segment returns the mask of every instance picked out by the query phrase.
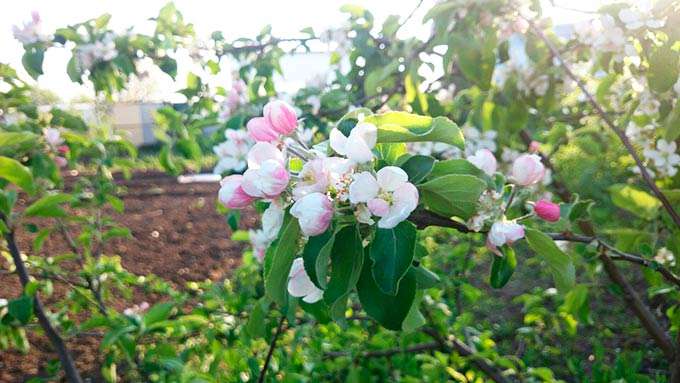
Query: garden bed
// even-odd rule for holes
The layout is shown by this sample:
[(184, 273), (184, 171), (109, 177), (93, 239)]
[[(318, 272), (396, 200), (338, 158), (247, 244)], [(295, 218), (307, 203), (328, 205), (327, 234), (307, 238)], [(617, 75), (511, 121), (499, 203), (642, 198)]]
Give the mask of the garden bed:
[[(158, 172), (140, 172), (133, 175), (132, 179), (117, 181), (128, 190), (121, 196), (125, 202), (124, 214), (109, 213), (118, 222), (131, 230), (133, 239), (117, 239), (108, 244), (104, 254), (119, 255), (126, 270), (139, 275), (154, 274), (181, 288), (186, 281), (222, 280), (239, 264), (245, 243), (230, 241), (230, 230), (224, 217), (215, 212), (215, 204), (219, 184), (178, 184), (175, 178)], [(29, 337), (32, 346), (28, 354), (22, 354), (14, 350), (0, 351), (0, 382), (18, 382), (43, 373), (47, 360), (56, 358), (45, 338), (35, 336), (33, 331)], [(96, 335), (80, 337), (69, 341), (69, 347), (73, 352), (77, 365), (87, 376), (96, 377), (98, 373), (97, 360), (100, 337)], [(16, 274), (0, 274), (0, 297), (10, 298), (20, 295), (20, 288)], [(53, 255), (69, 252), (61, 237), (55, 235), (46, 241), (41, 253)], [(113, 302), (118, 310), (146, 301), (153, 303), (157, 298), (136, 290), (134, 301), (122, 299)], [(29, 249), (34, 236), (22, 229), (18, 238), (21, 249)], [(254, 216), (244, 216), (241, 222), (244, 228), (252, 227), (256, 224)], [(63, 294), (67, 286), (55, 285), (56, 295)]]

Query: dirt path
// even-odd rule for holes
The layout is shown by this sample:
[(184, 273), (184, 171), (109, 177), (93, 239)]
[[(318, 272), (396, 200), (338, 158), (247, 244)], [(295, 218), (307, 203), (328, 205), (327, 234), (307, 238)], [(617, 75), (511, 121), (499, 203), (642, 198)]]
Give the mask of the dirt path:
[[(182, 288), (185, 282), (205, 279), (220, 280), (226, 277), (233, 268), (239, 265), (244, 244), (229, 241), (230, 231), (224, 217), (216, 213), (215, 204), (219, 184), (178, 184), (174, 178), (156, 172), (136, 173), (132, 180), (118, 182), (128, 190), (122, 197), (125, 202), (125, 212), (121, 214), (111, 214), (115, 220), (131, 230), (133, 239), (116, 239), (107, 246), (104, 254), (120, 256), (124, 267), (129, 271), (140, 275), (152, 273), (171, 282), (178, 288)], [(15, 351), (0, 351), (0, 382), (21, 382), (44, 371), (48, 361), (54, 357), (45, 338), (32, 335), (30, 339), (31, 351), (24, 355)], [(96, 337), (84, 337), (69, 342), (79, 368), (91, 375), (97, 373), (97, 351), (100, 340)], [(16, 276), (9, 274), (0, 274), (0, 297), (10, 299), (20, 294), (20, 288)], [(54, 255), (69, 251), (60, 237), (55, 235), (46, 241), (42, 254)], [(19, 243), (24, 252), (30, 248), (34, 235), (22, 230), (19, 234)], [(241, 224), (243, 228), (255, 227), (255, 218), (245, 216)], [(140, 302), (121, 301), (112, 302), (119, 309)], [(136, 300), (153, 302), (155, 297), (145, 297), (140, 293), (135, 296)], [(56, 295), (64, 292), (65, 286), (56, 286)]]

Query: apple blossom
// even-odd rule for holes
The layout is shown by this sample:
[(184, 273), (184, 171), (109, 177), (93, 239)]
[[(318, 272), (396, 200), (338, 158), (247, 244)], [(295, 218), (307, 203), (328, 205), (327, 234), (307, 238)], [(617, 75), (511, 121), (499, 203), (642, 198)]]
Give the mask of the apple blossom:
[(333, 205), (331, 200), (324, 194), (316, 192), (305, 195), (294, 203), (290, 210), (290, 214), (298, 219), (301, 230), (307, 236), (313, 236), (321, 234), (329, 227), (333, 214)]
[(281, 100), (274, 100), (266, 104), (263, 109), (263, 114), (265, 119), (274, 130), (276, 132), (282, 135), (288, 135), (295, 131), (297, 127), (297, 117), (295, 111), (292, 106)]
[(290, 295), (294, 297), (302, 297), (304, 302), (309, 303), (315, 303), (323, 298), (324, 291), (315, 286), (304, 269), (304, 262), (302, 258), (296, 258), (293, 262), (290, 272), (287, 288)]
[(239, 209), (247, 206), (255, 199), (246, 193), (242, 187), (243, 179), (243, 175), (232, 175), (227, 177), (226, 177), (220, 182), (221, 186), (219, 192), (218, 197), (221, 203), (228, 208), (232, 208)]
[(62, 156), (58, 156), (54, 158), (54, 160), (58, 167), (62, 168), (67, 166), (68, 165), (68, 161), (63, 157)]
[(264, 117), (256, 117), (249, 120), (246, 126), (249, 135), (253, 140), (258, 141), (266, 141), (264, 142), (274, 141), (278, 139), (279, 135), (270, 124)]
[(58, 128), (53, 128), (49, 127), (43, 129), (43, 135), (46, 141), (51, 147), (56, 149), (60, 145), (64, 142), (64, 141)]
[(293, 194), (294, 198), (298, 199), (313, 192), (325, 193), (329, 185), (329, 171), (326, 167), (324, 158), (316, 158), (304, 164), (304, 165), (299, 175), (300, 181), (299, 180), (293, 190)]
[(503, 219), (503, 220), (495, 222), (492, 226), (488, 234), (487, 241), (495, 247), (502, 246), (506, 244), (510, 245), (514, 242), (524, 237), (524, 227), (514, 221), (510, 221)]
[(284, 191), (288, 184), (290, 176), (285, 166), (285, 155), (274, 145), (267, 142), (257, 142), (250, 150), (247, 156), (248, 169), (243, 175), (243, 190), (248, 194), (254, 197), (263, 198), (275, 198)]
[(536, 202), (534, 206), (534, 211), (536, 215), (544, 220), (551, 222), (557, 222), (560, 218), (560, 207), (556, 204), (547, 200), (542, 199)]
[(388, 166), (379, 170), (375, 177), (369, 172), (362, 172), (354, 175), (354, 179), (349, 188), (349, 198), (351, 203), (355, 204), (366, 203), (369, 210), (372, 214), (381, 218), (378, 222), (378, 227), (387, 229), (392, 228), (406, 219), (417, 206), (419, 198), (418, 192), (415, 186), (408, 182), (408, 175), (400, 167)]
[(267, 209), (263, 212), (262, 217), (262, 229), (265, 234), (270, 241), (272, 241), (276, 238), (281, 227), (283, 223), (284, 216), (284, 212), (283, 208), (276, 203), (271, 203)]
[(490, 150), (486, 149), (480, 149), (472, 156), (468, 156), (467, 160), (488, 175), (491, 176), (496, 172), (497, 166), (497, 162), (493, 154)]
[(280, 162), (273, 160), (266, 160), (260, 164), (260, 168), (249, 168), (243, 175), (243, 182), (242, 186), (244, 191), (248, 194), (254, 197), (271, 199), (277, 197), (284, 191), (288, 184), (290, 176), (287, 170)]
[(42, 24), (40, 16), (38, 12), (32, 12), (31, 17), (32, 15), (31, 21), (24, 23), (23, 27), (19, 27), (15, 25), (12, 27), (13, 37), (24, 45), (40, 42), (45, 42), (49, 40), (49, 36), (43, 33), (42, 32)]
[(335, 128), (330, 132), (329, 142), (332, 149), (337, 153), (345, 156), (352, 161), (356, 163), (363, 163), (371, 161), (373, 157), (372, 149), (375, 147), (377, 140), (377, 127), (370, 123), (358, 123), (351, 131), (349, 136), (345, 136), (339, 129)]
[(523, 186), (528, 186), (536, 183), (542, 179), (545, 173), (545, 168), (539, 156), (535, 154), (522, 154), (516, 159), (514, 161), (512, 165), (512, 178), (516, 184)]
[(263, 229), (255, 230), (250, 229), (249, 232), (249, 238), (251, 245), (253, 249), (253, 253), (256, 259), (261, 263), (264, 259), (267, 247), (272, 243), (265, 233)]
[(213, 151), (219, 158), (218, 162), (212, 172), (216, 174), (221, 174), (228, 171), (234, 171), (239, 172), (244, 170), (246, 166), (246, 156), (252, 143), (246, 132), (238, 130), (229, 129), (225, 131), (225, 136), (227, 140), (213, 147)]

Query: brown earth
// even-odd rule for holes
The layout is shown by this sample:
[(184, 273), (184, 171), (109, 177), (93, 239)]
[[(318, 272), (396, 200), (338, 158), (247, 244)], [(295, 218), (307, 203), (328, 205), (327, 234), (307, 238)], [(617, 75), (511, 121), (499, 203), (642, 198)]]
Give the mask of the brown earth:
[[(139, 275), (154, 274), (170, 282), (177, 288), (182, 288), (187, 281), (222, 280), (239, 264), (244, 244), (229, 240), (230, 231), (224, 216), (218, 214), (214, 208), (219, 184), (180, 184), (172, 177), (156, 172), (141, 172), (135, 174), (132, 179), (118, 181), (125, 191), (121, 196), (125, 203), (125, 211), (121, 214), (105, 211), (118, 222), (131, 230), (133, 239), (117, 239), (110, 242), (103, 253), (109, 255), (119, 255), (126, 270)], [(0, 382), (22, 382), (36, 376), (43, 375), (48, 362), (57, 358), (46, 339), (29, 330), (30, 351), (26, 354), (6, 350), (0, 351)], [(79, 369), (94, 381), (98, 381), (98, 349), (100, 339), (97, 335), (68, 340), (69, 347), (73, 354)], [(19, 295), (21, 291), (17, 275), (0, 272), (0, 297), (10, 299)], [(61, 236), (54, 235), (46, 241), (41, 253), (45, 255), (56, 255), (69, 251)], [(110, 305), (120, 310), (135, 303), (146, 301), (153, 303), (158, 297), (148, 296), (137, 290), (133, 302), (122, 299), (112, 301)], [(18, 234), (18, 243), (23, 252), (30, 250), (34, 235), (22, 229)], [(241, 218), (241, 227), (246, 228), (255, 227), (254, 214)], [(55, 285), (55, 296), (62, 296), (68, 287), (64, 285)], [(48, 220), (34, 222), (40, 226), (51, 224)], [(6, 270), (8, 266), (0, 261), (0, 270)]]

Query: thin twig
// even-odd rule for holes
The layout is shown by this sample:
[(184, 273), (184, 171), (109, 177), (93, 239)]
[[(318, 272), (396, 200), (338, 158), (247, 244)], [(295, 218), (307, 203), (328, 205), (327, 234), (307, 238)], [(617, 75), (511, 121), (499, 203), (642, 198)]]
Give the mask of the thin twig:
[(270, 343), (269, 349), (263, 366), (259, 374), (258, 383), (263, 383), (265, 379), (266, 375), (274, 350), (276, 347), (278, 339), (283, 330), (284, 325), (286, 317), (282, 316), (279, 322), (276, 330)]
[(645, 182), (662, 204), (673, 220), (676, 225), (680, 228), (680, 216), (672, 206), (670, 202), (657, 186), (644, 165), (642, 160), (626, 135), (625, 132), (618, 128), (608, 116), (601, 105), (595, 99), (593, 95), (589, 92), (581, 79), (573, 73), (564, 60), (558, 49), (554, 45), (540, 29), (535, 24), (531, 19), (522, 17), (528, 22), (533, 32), (546, 44), (552, 55), (556, 58), (568, 77), (574, 81), (586, 97), (593, 108), (605, 123), (619, 138), (628, 152), (634, 160)]
[[(48, 317), (42, 302), (39, 298), (37, 292), (33, 298), (33, 310), (37, 318), (47, 337), (54, 348), (58, 355), (63, 369), (68, 380), (73, 383), (82, 383), (82, 379), (79, 372), (76, 367), (72, 357), (63, 340), (50, 321)], [(19, 249), (16, 243), (14, 230), (12, 227), (4, 236), (7, 243), (7, 247), (15, 265), (18, 276), (23, 287), (24, 287), (30, 282), (30, 278)], [(7, 223), (3, 214), (0, 218)]]

